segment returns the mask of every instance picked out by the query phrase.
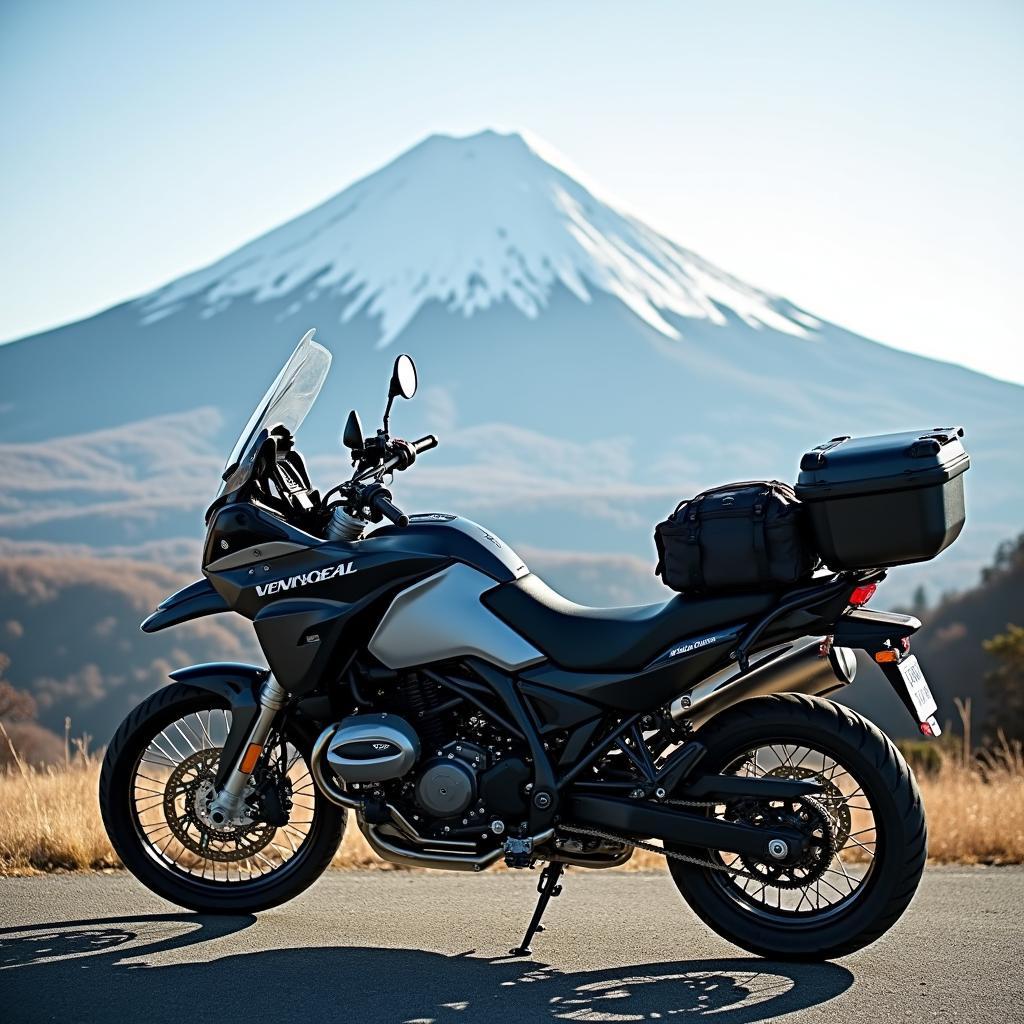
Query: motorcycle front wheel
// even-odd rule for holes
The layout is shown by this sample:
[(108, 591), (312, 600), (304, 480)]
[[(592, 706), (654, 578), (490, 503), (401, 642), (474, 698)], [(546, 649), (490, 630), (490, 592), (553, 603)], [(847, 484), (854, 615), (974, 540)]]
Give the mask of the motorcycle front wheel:
[(207, 913), (249, 913), (275, 906), (297, 896), (324, 872), (342, 840), (347, 812), (328, 801), (318, 790), (309, 771), (309, 740), (287, 726), (255, 771), (246, 794), (246, 810), (232, 826), (216, 826), (205, 811), (214, 795), (213, 782), (231, 720), (230, 704), (217, 694), (180, 682), (162, 688), (138, 706), (121, 725), (107, 749), (101, 772), (99, 798), (102, 817), (111, 843), (124, 864), (148, 889), (177, 905)]
[(669, 848), (715, 867), (669, 858), (670, 873), (684, 900), (709, 927), (734, 944), (765, 957), (786, 960), (827, 960), (853, 952), (875, 941), (901, 917), (916, 892), (927, 858), (927, 831), (920, 794), (908, 764), (888, 738), (859, 714), (825, 699), (788, 694), (753, 698), (725, 711), (695, 735), (708, 749), (700, 767), (707, 772), (819, 780), (822, 791), (811, 800), (771, 801), (708, 809), (707, 814), (766, 827), (773, 823), (804, 830), (810, 842), (799, 862), (780, 863), (681, 846)]

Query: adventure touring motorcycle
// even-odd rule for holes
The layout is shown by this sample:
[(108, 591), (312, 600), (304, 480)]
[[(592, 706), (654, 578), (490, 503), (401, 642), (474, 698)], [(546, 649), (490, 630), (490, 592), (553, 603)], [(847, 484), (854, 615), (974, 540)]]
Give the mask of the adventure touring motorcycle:
[(382, 429), (367, 438), (352, 411), (342, 434), (355, 466), (352, 478), (319, 495), (293, 440), (323, 384), (332, 357), (308, 332), (260, 403), (227, 461), (220, 492), (207, 512), (202, 579), (165, 600), (141, 627), (148, 632), (229, 610), (250, 618), (270, 668), (228, 663), (184, 667), (129, 715), (108, 746), (99, 787), (104, 824), (121, 861), (153, 892), (200, 912), (248, 913), (288, 901), (319, 878), (340, 844), (349, 810), (376, 855), (402, 865), (472, 871), (503, 861), (514, 869), (543, 863), (537, 908), (516, 954), (526, 954), (566, 865), (600, 869), (623, 864), (637, 847), (662, 852), (683, 899), (710, 928), (745, 949), (773, 958), (822, 959), (849, 953), (877, 939), (902, 915), (916, 891), (927, 856), (922, 800), (909, 767), (889, 739), (863, 717), (822, 697), (852, 681), (856, 649), (876, 660), (925, 735), (937, 735), (936, 705), (909, 645), (917, 618), (862, 608), (891, 565), (928, 559), (953, 542), (964, 524), (963, 471), (969, 466), (959, 428), (831, 441), (804, 456), (796, 490), (772, 481), (729, 485), (683, 503), (657, 531), (662, 578), (679, 592), (660, 604), (591, 609), (551, 591), (493, 532), (445, 511), (405, 515), (384, 483), (438, 443), (432, 435), (410, 443), (389, 435), (391, 403), (416, 392), (416, 368), (405, 354), (395, 362)]

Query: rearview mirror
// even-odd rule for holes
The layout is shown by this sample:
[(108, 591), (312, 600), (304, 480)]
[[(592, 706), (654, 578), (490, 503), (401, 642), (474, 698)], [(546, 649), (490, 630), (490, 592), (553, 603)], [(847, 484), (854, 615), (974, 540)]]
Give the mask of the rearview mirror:
[(389, 398), (400, 396), (406, 399), (411, 399), (417, 391), (417, 373), (415, 365), (411, 357), (406, 354), (400, 354), (395, 361), (389, 391)]
[(349, 414), (343, 431), (342, 440), (345, 447), (351, 450), (362, 449), (364, 442), (364, 436), (360, 420), (358, 414), (355, 410), (351, 410)]

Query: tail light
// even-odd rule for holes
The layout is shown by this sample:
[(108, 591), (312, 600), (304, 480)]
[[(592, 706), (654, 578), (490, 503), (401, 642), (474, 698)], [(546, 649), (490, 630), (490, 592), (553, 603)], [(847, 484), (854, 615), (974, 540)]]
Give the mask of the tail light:
[(866, 604), (874, 594), (877, 588), (877, 583), (870, 584), (859, 586), (852, 591), (849, 598), (849, 604), (856, 607)]

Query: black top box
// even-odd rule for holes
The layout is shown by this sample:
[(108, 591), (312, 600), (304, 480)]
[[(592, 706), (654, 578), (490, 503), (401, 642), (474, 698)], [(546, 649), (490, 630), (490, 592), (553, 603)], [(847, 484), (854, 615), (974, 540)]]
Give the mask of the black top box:
[(953, 542), (964, 527), (965, 513), (962, 475), (971, 463), (962, 443), (963, 427), (949, 427), (860, 438), (837, 437), (803, 455), (795, 494), (807, 507), (816, 544), (825, 563), (833, 570), (885, 567), (929, 560)]

